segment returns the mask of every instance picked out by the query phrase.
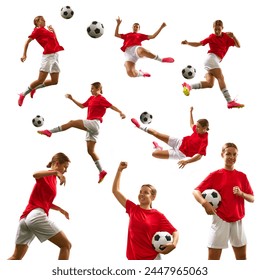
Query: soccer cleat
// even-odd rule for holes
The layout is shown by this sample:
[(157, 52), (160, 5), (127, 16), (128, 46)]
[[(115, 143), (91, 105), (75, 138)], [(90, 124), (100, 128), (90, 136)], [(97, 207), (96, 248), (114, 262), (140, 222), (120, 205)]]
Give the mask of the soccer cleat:
[(246, 105), (238, 103), (234, 100), (227, 103), (227, 105), (228, 109), (237, 108), (242, 108)]
[(99, 179), (98, 183), (101, 183), (107, 174), (108, 173), (104, 170), (102, 170), (99, 174)]
[(25, 96), (26, 95), (20, 94), (19, 93), (18, 105), (21, 106), (22, 106)]
[(140, 124), (139, 123), (136, 119), (132, 118), (131, 121), (137, 128), (140, 128)]
[(154, 146), (154, 149), (161, 150), (162, 150), (164, 149), (160, 146), (159, 145), (157, 142), (154, 141), (152, 142)]
[(48, 137), (51, 137), (52, 134), (53, 133), (48, 130), (40, 130), (36, 132), (40, 133), (38, 134), (44, 135)]
[(173, 63), (174, 61), (174, 59), (170, 57), (165, 57), (167, 58), (162, 58), (162, 62), (165, 63)]
[(148, 74), (150, 73), (144, 72), (141, 70), (139, 70), (139, 73), (144, 77), (149, 77), (152, 75)]
[(31, 98), (33, 98), (34, 95), (36, 91), (36, 89), (32, 89), (32, 91), (30, 93)]
[(189, 96), (191, 88), (191, 86), (185, 82), (182, 84), (183, 88), (183, 93), (187, 96)]

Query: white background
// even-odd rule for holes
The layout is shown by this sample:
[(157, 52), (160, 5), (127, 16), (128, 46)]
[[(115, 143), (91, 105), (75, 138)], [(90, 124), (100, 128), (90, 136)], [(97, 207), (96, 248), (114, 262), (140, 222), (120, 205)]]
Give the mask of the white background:
[[(258, 235), (259, 224), (258, 177), (259, 142), (258, 137), (258, 63), (258, 19), (256, 1), (221, 1), (213, 2), (198, 0), (175, 1), (163, 0), (158, 2), (141, 0), (135, 1), (102, 0), (96, 1), (20, 1), (5, 1), (1, 19), (1, 101), (0, 105), (1, 123), (1, 187), (0, 276), (4, 279), (13, 279), (16, 275), (33, 279), (51, 279), (51, 269), (57, 267), (105, 267), (109, 265), (114, 268), (127, 267), (142, 268), (146, 266), (208, 266), (210, 272), (207, 278), (216, 279), (220, 276), (230, 276), (241, 279), (248, 275), (248, 271), (255, 275), (259, 248)], [(248, 240), (248, 261), (241, 263), (235, 261), (231, 247), (223, 251), (222, 260), (216, 263), (207, 261), (207, 240), (211, 219), (192, 196), (192, 191), (210, 172), (224, 166), (220, 154), (222, 145), (227, 142), (235, 142), (240, 150), (236, 168), (246, 173), (255, 193), (256, 200), (254, 204), (246, 203), (246, 215), (244, 222)], [(70, 221), (66, 220), (61, 214), (51, 210), (50, 216), (64, 231), (72, 243), (70, 262), (57, 262), (58, 248), (48, 242), (41, 244), (35, 238), (22, 262), (10, 262), (5, 260), (13, 253), (15, 235), (19, 218), (26, 205), (34, 183), (33, 172), (43, 169), (54, 154), (61, 151), (68, 155), (71, 160), (65, 187), (58, 187), (58, 194), (55, 203), (70, 212)], [(180, 237), (178, 247), (171, 254), (164, 256), (162, 262), (128, 262), (125, 257), (128, 217), (124, 210), (111, 193), (112, 183), (120, 160), (128, 161), (128, 167), (122, 174), (121, 188), (126, 197), (136, 202), (140, 186), (145, 183), (150, 183), (157, 187), (158, 195), (152, 206), (164, 213), (179, 231)], [(182, 68), (190, 63), (198, 70), (193, 83), (204, 78), (203, 62), (209, 46), (197, 48), (181, 45), (181, 40), (200, 41), (213, 32), (212, 24), (217, 18), (224, 21), (224, 31), (232, 31), (241, 43), (241, 48), (231, 48), (221, 65), (230, 94), (246, 105), (243, 109), (229, 110), (216, 82), (214, 88), (195, 91), (188, 98), (182, 94)], [(189, 107), (194, 105), (194, 119), (207, 118), (210, 124), (209, 143), (206, 157), (179, 170), (176, 161), (160, 160), (151, 157), (153, 137), (135, 128), (129, 120), (133, 117), (138, 118), (143, 111), (149, 111), (154, 117), (151, 127), (167, 134), (181, 137), (191, 134), (189, 123)], [(122, 121), (118, 114), (108, 109), (103, 122), (96, 150), (108, 175), (101, 184), (97, 184), (98, 172), (86, 150), (85, 132), (74, 129), (48, 137), (37, 134), (31, 120), (37, 113), (45, 117), (44, 129), (50, 129), (73, 119), (84, 119), (88, 114), (63, 96), (70, 92), (77, 101), (85, 102), (90, 95), (90, 84), (96, 81), (102, 82), (104, 95), (111, 103), (121, 109), (128, 117)], [(29, 45), (27, 61), (21, 63), (24, 44), (33, 29), (33, 18), (38, 15), (44, 15), (47, 24), (54, 27), (60, 43), (65, 49), (60, 55), (61, 74), (58, 85), (38, 90), (33, 99), (27, 96), (22, 107), (17, 106), (18, 95), (37, 77), (43, 49), (34, 41)], [(152, 74), (150, 78), (130, 78), (125, 74), (123, 53), (120, 49), (123, 41), (113, 36), (118, 15), (122, 20), (119, 33), (129, 33), (134, 22), (140, 22), (142, 34), (153, 34), (164, 21), (167, 25), (156, 39), (144, 42), (143, 46), (162, 57), (171, 56), (176, 60), (173, 64), (164, 64), (148, 59), (139, 60), (136, 67)], [(105, 34), (100, 39), (91, 39), (85, 30), (92, 20), (101, 21), (105, 27)], [(73, 18), (66, 20), (60, 16), (60, 8), (69, 4), (75, 12)], [(67, 279), (84, 279), (87, 277), (74, 277)], [(166, 279), (174, 276), (159, 276)]]

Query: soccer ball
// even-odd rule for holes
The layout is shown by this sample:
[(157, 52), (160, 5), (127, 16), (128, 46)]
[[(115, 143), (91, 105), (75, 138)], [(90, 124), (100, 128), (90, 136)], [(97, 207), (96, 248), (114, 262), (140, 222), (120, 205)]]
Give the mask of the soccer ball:
[(74, 14), (74, 12), (71, 8), (70, 6), (65, 6), (61, 8), (61, 16), (66, 19), (70, 19)]
[(152, 239), (152, 245), (154, 249), (158, 252), (159, 252), (166, 248), (165, 247), (164, 245), (173, 241), (173, 239), (172, 235), (165, 231), (160, 231), (155, 233)]
[(202, 194), (203, 198), (207, 200), (216, 210), (220, 204), (221, 200), (221, 196), (217, 190), (213, 189), (208, 189), (202, 192)]
[(184, 78), (189, 79), (191, 79), (195, 77), (196, 71), (196, 70), (193, 66), (189, 65), (187, 66), (182, 70), (182, 74)]
[(87, 32), (90, 37), (94, 38), (98, 38), (102, 36), (104, 32), (104, 27), (102, 23), (95, 21), (93, 21), (87, 28)]
[(148, 112), (144, 112), (140, 115), (140, 119), (143, 124), (150, 124), (152, 121), (153, 116), (149, 113)]
[(32, 119), (32, 122), (35, 127), (39, 127), (43, 125), (44, 123), (44, 118), (42, 116), (38, 115), (36, 117)]

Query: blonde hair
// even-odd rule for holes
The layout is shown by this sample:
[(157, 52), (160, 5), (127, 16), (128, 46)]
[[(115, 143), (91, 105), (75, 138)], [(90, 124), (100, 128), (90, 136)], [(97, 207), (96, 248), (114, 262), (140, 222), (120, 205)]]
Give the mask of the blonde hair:
[(65, 162), (70, 162), (70, 160), (65, 154), (60, 152), (60, 153), (55, 154), (52, 158), (50, 162), (48, 163), (46, 167), (49, 168), (53, 165), (52, 164), (56, 163), (57, 161), (60, 164), (67, 163)]

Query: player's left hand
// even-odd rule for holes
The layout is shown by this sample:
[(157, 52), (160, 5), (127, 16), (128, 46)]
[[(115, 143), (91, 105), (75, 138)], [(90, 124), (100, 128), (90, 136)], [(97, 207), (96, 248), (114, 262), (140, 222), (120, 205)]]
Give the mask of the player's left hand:
[(234, 38), (234, 36), (233, 32), (226, 32), (226, 33), (230, 38)]
[(165, 246), (165, 247), (160, 253), (164, 254), (168, 254), (169, 253), (176, 248), (174, 244), (173, 243), (169, 243), (163, 246)]
[(181, 160), (176, 164), (178, 164), (180, 169), (184, 168), (186, 164), (187, 164), (189, 163), (185, 160)]
[(126, 117), (124, 113), (120, 113), (120, 117), (123, 119), (125, 119), (125, 117)]
[(243, 193), (242, 192), (238, 186), (234, 186), (233, 189), (234, 196), (235, 195), (242, 196)]

